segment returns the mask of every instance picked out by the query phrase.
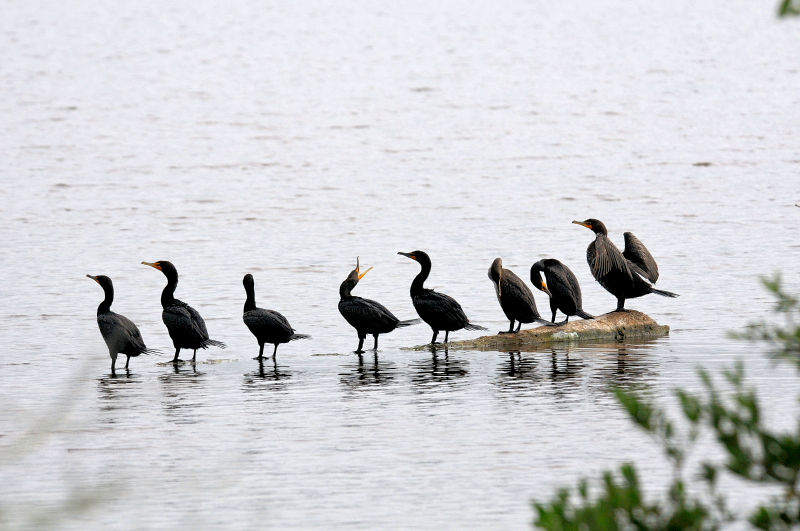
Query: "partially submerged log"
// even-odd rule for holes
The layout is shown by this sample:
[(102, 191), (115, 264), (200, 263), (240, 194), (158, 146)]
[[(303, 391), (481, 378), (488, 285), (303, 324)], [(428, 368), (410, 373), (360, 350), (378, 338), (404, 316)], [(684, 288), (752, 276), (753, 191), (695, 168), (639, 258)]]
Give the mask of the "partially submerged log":
[[(633, 310), (623, 312), (612, 312), (587, 320), (575, 318), (563, 326), (539, 326), (516, 333), (491, 335), (461, 341), (450, 341), (446, 346), (451, 349), (493, 351), (531, 350), (531, 348), (554, 344), (577, 343), (607, 343), (611, 341), (619, 342), (662, 337), (669, 333), (669, 326), (659, 324), (646, 314)], [(419, 350), (429, 349), (429, 344), (412, 348)]]

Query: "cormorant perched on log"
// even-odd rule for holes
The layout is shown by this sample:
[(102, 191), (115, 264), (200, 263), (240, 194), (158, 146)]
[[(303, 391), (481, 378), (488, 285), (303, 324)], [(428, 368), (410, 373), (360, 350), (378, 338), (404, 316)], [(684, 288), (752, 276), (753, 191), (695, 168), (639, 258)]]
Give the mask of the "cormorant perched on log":
[[(530, 277), (534, 287), (548, 294), (550, 299), (550, 306), (552, 313), (552, 322), (555, 323), (556, 314), (559, 309), (567, 317), (561, 324), (567, 323), (570, 316), (577, 315), (585, 319), (593, 319), (593, 316), (583, 311), (581, 290), (577, 279), (574, 274), (566, 265), (555, 259), (542, 259), (531, 266)], [(543, 272), (545, 279), (541, 278)]]
[(431, 262), (429, 256), (423, 251), (417, 250), (409, 253), (399, 252), (397, 253), (418, 262), (421, 267), (420, 273), (416, 276), (411, 285), (410, 292), (413, 304), (420, 317), (433, 329), (431, 344), (435, 343), (440, 329), (445, 331), (445, 344), (448, 340), (449, 332), (462, 329), (475, 330), (487, 330), (484, 327), (470, 323), (462, 308), (456, 300), (449, 296), (423, 287), (424, 281), (428, 278), (431, 268)]
[(340, 300), (338, 304), (338, 309), (347, 322), (356, 329), (359, 341), (356, 353), (362, 353), (364, 340), (367, 334), (374, 335), (374, 350), (377, 351), (379, 334), (390, 332), (397, 328), (403, 327), (418, 323), (418, 319), (401, 321), (385, 307), (376, 301), (351, 295), (352, 291), (360, 280), (373, 268), (371, 267), (361, 274), (359, 258), (358, 257), (356, 267), (340, 285)]
[(618, 300), (616, 311), (624, 311), (625, 299), (638, 297), (651, 293), (669, 297), (678, 297), (675, 293), (654, 288), (648, 281), (655, 283), (658, 277), (658, 270), (655, 261), (641, 242), (630, 232), (625, 233), (625, 249), (622, 253), (608, 237), (605, 225), (599, 220), (591, 218), (584, 221), (571, 222), (586, 227), (596, 234), (595, 240), (587, 247), (587, 260), (594, 278)]
[[(519, 332), (522, 323), (538, 322), (547, 325), (552, 324), (541, 318), (538, 312), (532, 292), (520, 278), (510, 270), (502, 267), (502, 259), (498, 257), (492, 263), (487, 274), (494, 284), (498, 300), (505, 315), (511, 321), (507, 332), (502, 331), (498, 333), (514, 333)], [(514, 331), (515, 320), (520, 323)]]
[(114, 298), (114, 291), (113, 284), (110, 278), (104, 275), (93, 276), (87, 274), (86, 276), (94, 280), (103, 288), (105, 295), (104, 299), (97, 308), (97, 322), (102, 336), (108, 348), (111, 359), (111, 367), (112, 375), (115, 375), (115, 365), (118, 354), (125, 354), (127, 358), (125, 368), (128, 369), (130, 358), (144, 353), (148, 354), (158, 352), (146, 347), (139, 330), (135, 324), (123, 315), (112, 312), (110, 308)]
[(184, 302), (174, 298), (174, 294), (178, 281), (178, 272), (171, 262), (162, 260), (154, 263), (141, 262), (162, 272), (167, 277), (167, 284), (161, 294), (162, 314), (162, 319), (167, 328), (176, 350), (172, 362), (180, 361), (178, 357), (182, 348), (193, 349), (194, 353), (192, 359), (193, 363), (196, 358), (196, 350), (200, 348), (205, 349), (209, 346), (216, 346), (220, 348), (225, 348), (225, 343), (210, 339), (203, 319), (196, 310)]
[(256, 338), (259, 345), (259, 354), (256, 359), (263, 360), (264, 343), (269, 343), (275, 345), (272, 356), (274, 360), (279, 344), (301, 339), (311, 338), (309, 335), (296, 334), (286, 318), (280, 312), (255, 307), (254, 280), (252, 274), (246, 274), (243, 279), (243, 283), (246, 293), (246, 298), (243, 311), (243, 321)]

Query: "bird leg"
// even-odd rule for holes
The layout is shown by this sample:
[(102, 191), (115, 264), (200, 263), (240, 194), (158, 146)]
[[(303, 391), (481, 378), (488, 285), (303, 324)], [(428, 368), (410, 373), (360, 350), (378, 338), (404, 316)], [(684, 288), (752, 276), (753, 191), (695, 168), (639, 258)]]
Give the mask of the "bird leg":
[(193, 364), (195, 361), (196, 357), (196, 353), (197, 349), (194, 349), (192, 360)]
[(176, 349), (174, 357), (172, 361), (174, 363), (176, 363), (181, 360), (179, 358), (180, 347), (176, 347)]
[(272, 356), (273, 360), (277, 359), (276, 358), (276, 354), (278, 346), (278, 343), (275, 343), (274, 348), (274, 350)]
[(556, 316), (557, 310), (555, 309), (552, 310), (552, 315), (551, 322), (554, 323), (555, 323), (556, 319)]
[(374, 336), (374, 348), (373, 350), (377, 351), (378, 347), (378, 338), (379, 334), (373, 334)]
[(432, 345), (436, 343), (436, 341), (438, 334), (438, 330), (434, 329), (433, 330), (433, 335), (431, 341), (431, 343)]
[(500, 334), (513, 333), (514, 322), (513, 318), (511, 321), (510, 319), (509, 330), (507, 331), (499, 331), (498, 333)]
[(516, 327), (515, 333), (518, 333), (520, 331), (522, 322), (520, 322), (522, 321), (518, 322), (517, 329)]
[(263, 359), (263, 355), (264, 343), (259, 343), (259, 355), (255, 358), (253, 359), (259, 360), (259, 361)]
[(449, 330), (446, 330), (445, 336), (444, 343), (446, 343), (448, 342)]
[(112, 376), (116, 376), (115, 370), (115, 366), (117, 355), (115, 354), (114, 353), (111, 357), (112, 362), (111, 365), (111, 370)]
[(624, 312), (629, 311), (624, 308), (625, 299), (623, 296), (622, 298), (618, 298), (618, 304), (616, 310), (615, 308), (615, 312)]
[(130, 357), (132, 356), (128, 355), (127, 356), (125, 367), (125, 369), (128, 369), (129, 365)]
[(355, 352), (359, 354), (363, 353), (363, 344), (365, 337), (365, 335), (360, 335), (359, 333), (359, 341), (358, 346)]

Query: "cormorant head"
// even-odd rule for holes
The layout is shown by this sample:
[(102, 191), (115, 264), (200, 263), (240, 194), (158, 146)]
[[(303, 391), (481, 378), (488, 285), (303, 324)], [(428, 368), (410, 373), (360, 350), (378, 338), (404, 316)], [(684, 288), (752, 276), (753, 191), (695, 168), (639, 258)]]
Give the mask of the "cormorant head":
[(360, 259), (361, 258), (357, 257), (357, 261), (355, 269), (351, 271), (347, 277), (342, 283), (340, 287), (340, 295), (349, 294), (350, 292), (357, 284), (373, 267), (368, 268), (367, 270), (362, 272), (360, 269)]
[(573, 220), (572, 223), (580, 225), (588, 228), (596, 234), (602, 234), (607, 235), (607, 230), (604, 224), (599, 220), (592, 218), (590, 218), (583, 221), (577, 221)]
[(405, 256), (420, 263), (423, 269), (426, 268), (430, 268), (431, 262), (429, 256), (424, 252), (420, 250), (416, 250), (408, 253), (402, 252), (398, 252), (399, 255)]
[(254, 279), (252, 275), (252, 274), (247, 273), (243, 278), (243, 285), (246, 291), (252, 291), (254, 288)]
[(488, 271), (488, 275), (491, 280), (496, 284), (500, 282), (502, 274), (502, 259), (498, 257), (492, 263)]
[(113, 289), (113, 285), (111, 279), (105, 275), (101, 275), (95, 276), (87, 274), (86, 276), (96, 281), (104, 290)]
[(156, 269), (162, 272), (168, 279), (173, 277), (176, 281), (178, 277), (177, 271), (175, 267), (170, 261), (161, 260), (153, 263), (143, 261), (142, 264), (147, 265)]
[(532, 265), (530, 272), (530, 276), (532, 284), (538, 289), (548, 294), (548, 296), (553, 297), (549, 290), (546, 284), (541, 275), (541, 273), (544, 269), (544, 260), (540, 260)]

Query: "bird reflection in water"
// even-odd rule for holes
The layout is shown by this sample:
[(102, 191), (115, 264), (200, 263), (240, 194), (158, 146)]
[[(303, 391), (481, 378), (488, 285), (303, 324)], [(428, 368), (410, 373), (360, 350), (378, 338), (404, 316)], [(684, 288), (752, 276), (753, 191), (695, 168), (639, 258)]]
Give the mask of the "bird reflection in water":
[[(580, 358), (576, 360), (570, 357), (571, 347), (564, 348), (552, 348), (548, 351), (528, 352), (524, 354), (518, 351), (514, 351), (503, 355), (503, 360), (498, 369), (498, 377), (495, 381), (500, 388), (514, 392), (518, 391), (522, 388), (533, 388), (549, 381), (555, 393), (559, 394), (571, 387), (580, 387), (580, 372), (584, 365)], [(548, 364), (547, 357), (548, 353), (550, 354)]]
[(347, 372), (340, 374), (340, 380), (342, 384), (349, 388), (354, 389), (385, 385), (393, 381), (395, 378), (397, 368), (395, 364), (390, 362), (379, 359), (376, 351), (373, 355), (358, 355), (356, 364), (347, 366)]
[(246, 390), (267, 389), (277, 390), (286, 388), (287, 382), (291, 377), (291, 373), (284, 368), (278, 365), (276, 358), (266, 358), (258, 359), (258, 370), (244, 374), (243, 388)]
[(467, 360), (449, 357), (449, 347), (445, 345), (429, 345), (431, 357), (411, 364), (412, 369), (411, 382), (420, 392), (430, 389), (454, 388), (464, 381), (463, 378), (469, 374)]
[(159, 376), (163, 394), (162, 403), (165, 414), (178, 422), (189, 423), (194, 423), (199, 420), (194, 414), (196, 409), (201, 406), (200, 398), (205, 395), (205, 372), (197, 372), (197, 366), (193, 363), (170, 363), (172, 370)]
[(620, 343), (606, 347), (598, 358), (603, 363), (598, 376), (605, 382), (615, 387), (623, 387), (647, 385), (657, 377), (660, 360), (649, 355), (651, 351), (660, 340), (651, 340), (634, 343)]
[[(129, 369), (122, 369), (117, 371), (114, 375), (98, 378), (97, 382), (98, 396), (101, 411), (108, 412), (130, 408), (131, 402), (131, 389), (135, 391), (137, 387), (130, 388), (132, 384), (138, 384), (142, 381), (136, 376), (132, 376)], [(103, 421), (107, 423), (114, 423), (116, 417), (112, 416)]]

